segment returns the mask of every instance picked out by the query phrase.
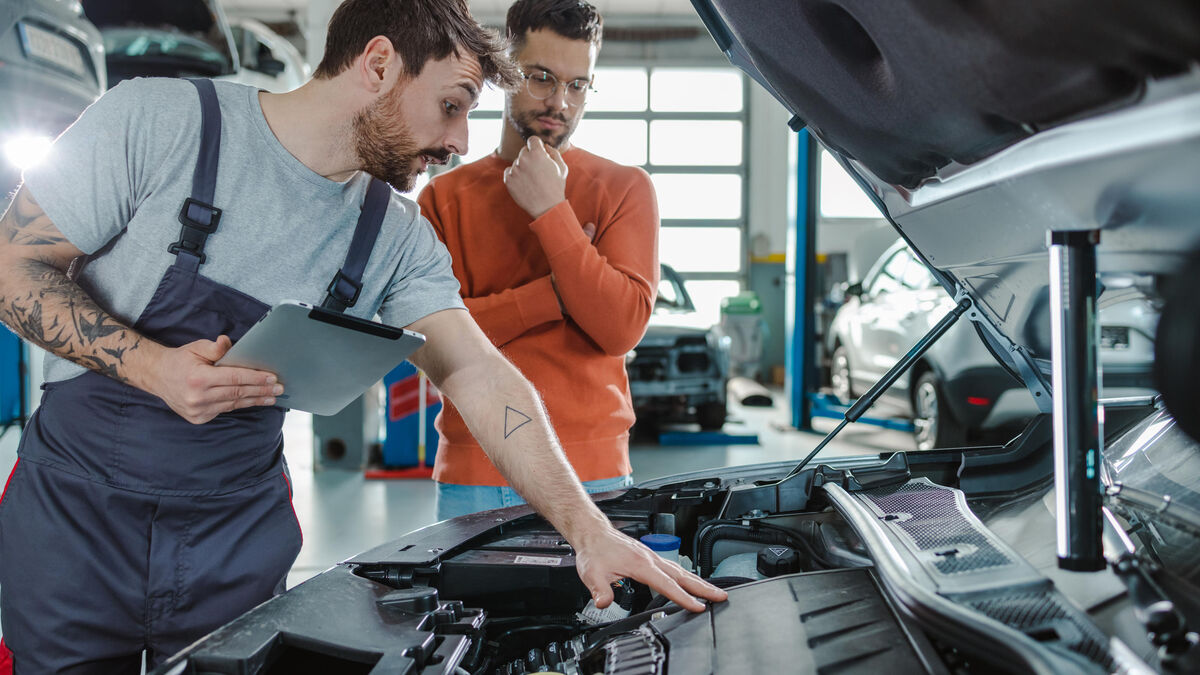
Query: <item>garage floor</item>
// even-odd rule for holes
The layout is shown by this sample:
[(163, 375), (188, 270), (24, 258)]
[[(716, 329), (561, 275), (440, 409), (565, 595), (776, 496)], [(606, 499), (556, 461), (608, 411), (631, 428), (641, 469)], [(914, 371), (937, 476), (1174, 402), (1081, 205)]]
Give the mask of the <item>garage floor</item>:
[[(293, 478), (294, 504), (304, 531), (304, 546), (288, 579), (290, 587), (355, 554), (433, 522), (435, 485), (429, 480), (365, 480), (361, 473), (338, 470), (313, 471), (310, 416), (302, 413), (292, 413), (285, 424), (285, 447)], [(837, 422), (820, 418), (814, 423), (819, 433), (783, 431), (790, 417), (781, 405), (774, 408), (731, 408), (731, 421), (725, 429), (730, 433), (758, 433), (761, 445), (699, 446), (663, 446), (639, 441), (630, 448), (635, 480), (642, 480), (699, 469), (802, 458)], [(849, 426), (823, 451), (822, 456), (841, 456), (888, 451), (914, 449), (910, 434), (858, 424)], [(6, 477), (15, 462), (18, 434), (12, 429), (0, 439), (0, 476)]]

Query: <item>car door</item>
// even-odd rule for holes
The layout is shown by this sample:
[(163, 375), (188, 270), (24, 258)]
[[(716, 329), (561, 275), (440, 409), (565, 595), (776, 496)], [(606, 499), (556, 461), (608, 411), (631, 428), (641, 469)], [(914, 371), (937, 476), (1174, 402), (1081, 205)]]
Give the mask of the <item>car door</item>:
[[(861, 352), (857, 363), (856, 386), (862, 388), (869, 387), (894, 365), (906, 347), (902, 348), (904, 318), (912, 313), (912, 299), (903, 284), (902, 279), (911, 259), (906, 249), (901, 248), (890, 253), (864, 290), (859, 316), (861, 324)], [(865, 381), (857, 381), (860, 375)]]
[(309, 78), (310, 70), (297, 50), (284, 38), (257, 21), (241, 18), (231, 21), (231, 27), (234, 43), (239, 52), (241, 68), (235, 75), (223, 77), (275, 93), (290, 91), (302, 85)]

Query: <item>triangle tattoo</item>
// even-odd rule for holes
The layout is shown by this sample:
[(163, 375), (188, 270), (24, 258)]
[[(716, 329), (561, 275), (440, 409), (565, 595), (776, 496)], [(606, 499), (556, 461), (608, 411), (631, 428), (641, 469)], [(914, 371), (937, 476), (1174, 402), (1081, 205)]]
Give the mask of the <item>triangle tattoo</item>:
[(530, 417), (510, 407), (506, 406), (505, 415), (505, 429), (504, 438), (506, 439), (518, 429), (531, 421)]

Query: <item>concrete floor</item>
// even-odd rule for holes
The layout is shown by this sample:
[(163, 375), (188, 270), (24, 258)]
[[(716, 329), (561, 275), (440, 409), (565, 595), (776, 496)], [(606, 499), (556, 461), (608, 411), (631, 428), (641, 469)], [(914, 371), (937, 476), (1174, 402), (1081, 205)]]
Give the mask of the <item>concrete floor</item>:
[[(434, 484), (428, 480), (365, 480), (361, 473), (335, 469), (313, 472), (311, 417), (303, 413), (290, 413), (285, 423), (285, 452), (292, 472), (294, 505), (304, 532), (303, 548), (289, 576), (289, 588), (351, 556), (434, 521)], [(758, 433), (760, 445), (664, 446), (639, 441), (630, 447), (635, 480), (639, 481), (692, 470), (802, 458), (837, 424), (835, 420), (819, 419), (814, 422), (816, 433), (786, 430), (789, 416), (782, 405), (771, 408), (731, 408), (727, 433)], [(822, 453), (822, 457), (844, 456), (884, 451), (913, 450), (911, 434), (856, 423), (846, 428)], [(0, 476), (6, 477), (15, 462), (18, 434), (15, 428), (0, 438)]]

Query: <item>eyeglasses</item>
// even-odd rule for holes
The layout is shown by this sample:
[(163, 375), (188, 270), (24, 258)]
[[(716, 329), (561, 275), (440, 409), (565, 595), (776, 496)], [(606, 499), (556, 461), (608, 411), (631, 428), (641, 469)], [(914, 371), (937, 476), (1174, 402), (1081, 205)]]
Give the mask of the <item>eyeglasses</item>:
[(536, 100), (544, 100), (554, 95), (560, 84), (564, 87), (564, 98), (569, 105), (580, 105), (584, 100), (589, 90), (593, 90), (591, 80), (582, 78), (574, 79), (561, 84), (559, 79), (551, 73), (540, 69), (535, 69), (529, 72), (522, 72), (528, 93)]

